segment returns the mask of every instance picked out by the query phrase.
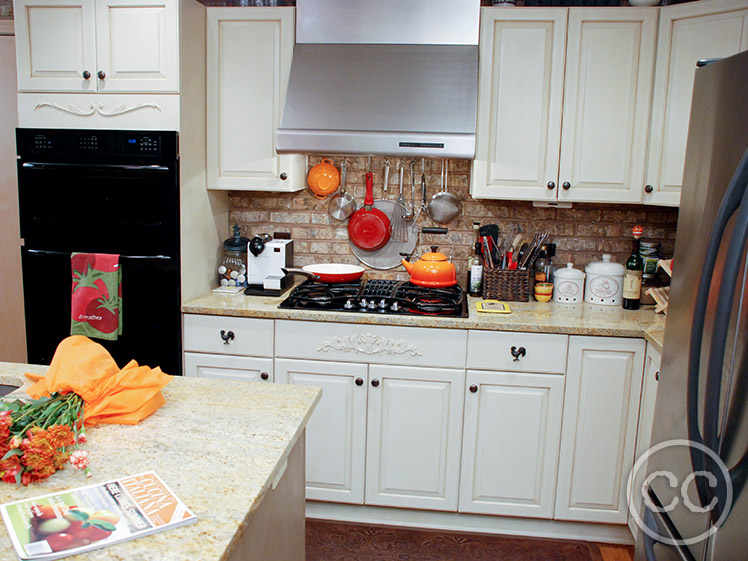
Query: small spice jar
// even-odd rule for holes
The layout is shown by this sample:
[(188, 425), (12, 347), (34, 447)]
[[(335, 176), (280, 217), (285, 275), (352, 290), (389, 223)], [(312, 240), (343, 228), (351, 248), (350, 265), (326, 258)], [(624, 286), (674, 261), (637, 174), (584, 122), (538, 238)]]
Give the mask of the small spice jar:
[(238, 224), (233, 225), (234, 236), (228, 239), (223, 242), (223, 256), (220, 264), (218, 268), (218, 279), (221, 286), (238, 286), (243, 287), (247, 286), (247, 246), (249, 239), (241, 236)]

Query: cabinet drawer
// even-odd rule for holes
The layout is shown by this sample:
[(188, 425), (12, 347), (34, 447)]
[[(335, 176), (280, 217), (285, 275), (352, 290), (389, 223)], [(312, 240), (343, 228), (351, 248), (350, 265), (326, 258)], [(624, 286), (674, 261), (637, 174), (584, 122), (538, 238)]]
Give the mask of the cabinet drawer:
[(188, 376), (252, 382), (273, 382), (273, 359), (252, 357), (220, 355), (184, 352), (184, 375)]
[(568, 340), (568, 336), (556, 334), (541, 334), (512, 332), (474, 331), (470, 330), (468, 338), (467, 368), (471, 368), (492, 370), (555, 373), (564, 374), (566, 367)]
[(386, 364), (464, 368), (468, 334), (465, 330), (330, 323), (283, 320), (277, 320), (276, 325), (276, 357)]
[(184, 351), (190, 351), (236, 355), (243, 355), (273, 357), (273, 320), (267, 319), (243, 318), (220, 316), (212, 316), (193, 314), (185, 314), (183, 318), (184, 324)]

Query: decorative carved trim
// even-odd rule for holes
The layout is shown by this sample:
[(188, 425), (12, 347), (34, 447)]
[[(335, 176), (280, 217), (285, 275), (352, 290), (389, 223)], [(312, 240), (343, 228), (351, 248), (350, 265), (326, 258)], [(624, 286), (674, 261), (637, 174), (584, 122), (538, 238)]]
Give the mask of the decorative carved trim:
[(333, 337), (332, 341), (324, 341), (316, 351), (326, 352), (332, 349), (344, 352), (350, 352), (371, 355), (381, 354), (386, 355), (404, 354), (408, 353), (412, 356), (422, 356), (422, 354), (414, 345), (408, 345), (406, 341), (402, 340), (396, 341), (390, 338), (377, 336), (367, 332), (366, 334), (345, 336), (341, 337)]
[(161, 108), (155, 103), (142, 103), (127, 109), (123, 103), (115, 106), (108, 112), (103, 110), (104, 105), (100, 103), (96, 108), (96, 111), (103, 116), (116, 116), (144, 108), (150, 108), (161, 112)]
[(66, 106), (62, 106), (56, 103), (50, 102), (43, 102), (36, 105), (34, 109), (35, 111), (45, 107), (50, 107), (77, 116), (92, 116), (96, 111), (95, 105), (92, 102), (87, 109), (83, 109), (78, 106), (71, 103)]
[(124, 104), (114, 105), (110, 111), (104, 110), (104, 104), (100, 102), (97, 106), (92, 103), (85, 109), (71, 103), (66, 106), (51, 102), (43, 102), (35, 106), (35, 111), (44, 107), (50, 107), (73, 115), (86, 117), (94, 115), (94, 113), (98, 113), (103, 116), (108, 117), (117, 116), (144, 108), (150, 108), (162, 112), (160, 106), (154, 103), (143, 103), (127, 108)]

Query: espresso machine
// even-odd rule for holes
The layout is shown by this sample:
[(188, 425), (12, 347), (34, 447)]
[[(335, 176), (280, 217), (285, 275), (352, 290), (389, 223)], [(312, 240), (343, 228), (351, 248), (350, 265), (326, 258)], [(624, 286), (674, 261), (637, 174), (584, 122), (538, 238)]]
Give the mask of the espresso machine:
[(292, 283), (290, 275), (285, 275), (282, 269), (292, 267), (293, 257), (293, 239), (271, 239), (266, 234), (252, 237), (248, 244), (247, 269), (247, 279), (248, 285), (245, 291), (246, 295), (281, 295)]

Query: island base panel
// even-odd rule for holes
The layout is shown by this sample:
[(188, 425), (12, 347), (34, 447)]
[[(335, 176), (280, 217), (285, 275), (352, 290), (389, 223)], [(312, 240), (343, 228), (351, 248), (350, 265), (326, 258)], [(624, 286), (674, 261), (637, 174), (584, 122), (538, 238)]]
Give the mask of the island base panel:
[(286, 468), (275, 489), (268, 490), (257, 509), (250, 516), (247, 526), (227, 561), (267, 561), (274, 560), (295, 561), (304, 561), (305, 557), (305, 436), (302, 435), (289, 454)]

